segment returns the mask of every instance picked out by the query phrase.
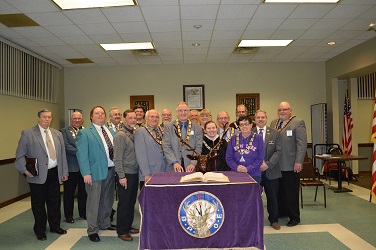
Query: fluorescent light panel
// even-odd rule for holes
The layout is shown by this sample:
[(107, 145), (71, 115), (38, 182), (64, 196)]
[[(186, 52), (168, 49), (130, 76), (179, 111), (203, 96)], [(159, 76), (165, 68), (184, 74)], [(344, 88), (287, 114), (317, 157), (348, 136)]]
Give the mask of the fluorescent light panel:
[(154, 44), (151, 42), (145, 42), (141, 43), (126, 43), (108, 44), (99, 44), (106, 50), (131, 50), (150, 49), (154, 49)]
[(336, 3), (340, 1), (341, 0), (264, 0), (264, 3)]
[(286, 46), (292, 42), (294, 40), (243, 40), (239, 43), (238, 47), (265, 47), (282, 46)]
[(108, 7), (123, 6), (130, 6), (137, 5), (137, 4), (136, 0), (52, 0), (62, 9), (72, 9), (93, 8)]

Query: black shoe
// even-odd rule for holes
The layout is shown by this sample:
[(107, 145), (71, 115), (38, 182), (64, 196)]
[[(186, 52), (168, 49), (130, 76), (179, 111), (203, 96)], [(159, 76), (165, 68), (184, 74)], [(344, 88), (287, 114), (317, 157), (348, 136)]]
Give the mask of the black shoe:
[(66, 220), (67, 223), (74, 223), (74, 219), (71, 217), (67, 217)]
[(100, 238), (98, 234), (96, 233), (92, 234), (88, 235), (88, 236), (90, 240), (90, 241), (95, 242), (99, 242), (100, 240)]
[(50, 232), (55, 233), (62, 235), (63, 234), (67, 234), (67, 231), (59, 227), (60, 228), (51, 229)]
[(111, 223), (110, 227), (109, 227), (104, 230), (116, 230), (117, 229), (116, 225), (112, 225)]
[(288, 227), (292, 227), (298, 225), (300, 222), (300, 220), (295, 219), (291, 219), (287, 224)]
[(47, 238), (45, 234), (40, 234), (42, 235), (37, 235), (37, 239), (41, 241), (43, 241), (47, 240)]

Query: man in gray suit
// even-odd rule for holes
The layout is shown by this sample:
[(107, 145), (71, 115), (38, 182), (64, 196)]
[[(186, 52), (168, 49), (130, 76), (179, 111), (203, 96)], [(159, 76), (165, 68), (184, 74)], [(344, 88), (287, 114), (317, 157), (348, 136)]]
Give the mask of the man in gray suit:
[(278, 202), (279, 212), (280, 216), (287, 215), (290, 219), (287, 225), (291, 227), (300, 224), (299, 196), (300, 180), (300, 173), (306, 152), (307, 146), (307, 138), (305, 122), (302, 120), (295, 117), (297, 116), (292, 116), (292, 110), (288, 102), (281, 102), (278, 108), (279, 119), (272, 121), (270, 127), (277, 129), (280, 133), (282, 146), (279, 164), (282, 172), (282, 178), (280, 178), (279, 198)]
[(279, 183), (279, 178), (282, 177), (281, 171), (278, 163), (281, 149), (281, 142), (279, 132), (276, 130), (267, 126), (267, 116), (266, 111), (258, 110), (255, 114), (255, 122), (256, 126), (252, 130), (256, 133), (262, 136), (264, 141), (264, 148), (265, 154), (263, 163), (260, 167), (261, 171), (261, 179), (262, 177), (261, 185), (264, 187), (267, 199), (267, 210), (269, 215), (268, 219), (273, 229), (278, 230), (280, 229), (280, 225), (278, 222), (279, 213), (278, 215), (278, 204), (277, 199)]
[(200, 154), (201, 153), (203, 136), (201, 127), (199, 124), (191, 122), (188, 118), (190, 110), (188, 104), (184, 102), (179, 102), (176, 109), (178, 119), (167, 124), (164, 126), (165, 132), (162, 140), (162, 144), (166, 159), (167, 163), (167, 171), (184, 172), (191, 172), (195, 170), (195, 164), (198, 162), (188, 159), (187, 155), (193, 153), (187, 150), (188, 149), (186, 145), (180, 143), (180, 139), (178, 137), (175, 132), (175, 125), (177, 128), (177, 132), (181, 138), (185, 141)]
[(146, 126), (136, 130), (134, 138), (135, 149), (136, 157), (140, 170), (139, 175), (140, 185), (140, 189), (143, 187), (144, 183), (148, 181), (154, 173), (159, 172), (166, 172), (166, 164), (163, 152), (162, 145), (162, 140), (163, 132), (162, 128), (158, 126), (159, 118), (159, 114), (157, 110), (153, 109), (148, 111), (147, 111), (145, 116), (146, 122)]
[[(68, 168), (63, 137), (60, 132), (50, 127), (52, 119), (52, 112), (46, 109), (43, 109), (38, 112), (38, 125), (23, 131), (17, 146), (15, 166), (20, 173), (25, 174), (30, 187), (31, 195), (31, 204), (35, 222), (34, 225), (34, 231), (38, 240), (47, 240), (45, 232), (47, 219), (50, 227), (50, 232), (61, 234), (67, 234), (66, 230), (60, 228), (60, 221), (61, 217), (60, 206), (60, 184), (68, 179)], [(37, 170), (37, 175), (33, 176), (26, 168), (26, 158), (34, 159)], [(45, 207), (47, 207), (47, 214)]]
[(77, 151), (75, 140), (77, 136), (79, 130), (84, 128), (82, 125), (84, 121), (80, 112), (73, 112), (70, 119), (70, 126), (62, 129), (59, 131), (62, 133), (64, 140), (69, 173), (69, 178), (64, 184), (63, 202), (64, 204), (64, 213), (67, 223), (74, 223), (73, 215), (75, 191), (77, 186), (77, 197), (79, 216), (84, 219), (86, 219), (86, 205), (87, 195), (85, 189), (85, 185), (80, 170), (78, 162), (76, 155)]

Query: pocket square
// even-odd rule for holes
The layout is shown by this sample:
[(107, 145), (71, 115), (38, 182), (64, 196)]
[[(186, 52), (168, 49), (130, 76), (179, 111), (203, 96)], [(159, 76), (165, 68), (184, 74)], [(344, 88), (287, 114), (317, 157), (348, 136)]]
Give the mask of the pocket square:
[(274, 141), (269, 141), (268, 144), (274, 144)]

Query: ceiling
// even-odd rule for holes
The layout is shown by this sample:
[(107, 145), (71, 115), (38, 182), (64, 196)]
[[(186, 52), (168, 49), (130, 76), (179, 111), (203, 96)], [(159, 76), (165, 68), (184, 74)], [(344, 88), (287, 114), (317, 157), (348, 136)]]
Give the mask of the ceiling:
[[(336, 4), (265, 4), (260, 0), (138, 0), (138, 6), (87, 9), (62, 11), (51, 0), (0, 0), (0, 14), (10, 14), (23, 13), (41, 26), (34, 27), (19, 27), (9, 28), (0, 22), (0, 36), (42, 56), (64, 67), (165, 64), (214, 63), (290, 62), (323, 62), (347, 50), (376, 36), (375, 30), (367, 31), (369, 23), (376, 23), (376, 0), (343, 0)], [(288, 47), (277, 47), (261, 48), (254, 54), (234, 54), (233, 51), (241, 39), (295, 39)], [(105, 51), (98, 44), (103, 43), (147, 42), (154, 41), (158, 56), (135, 56), (129, 51)], [(73, 64), (65, 59), (87, 58), (94, 62), (90, 64)], [(326, 44), (331, 41), (335, 41), (336, 45), (330, 46)], [(194, 25), (202, 25), (198, 30)], [(191, 46), (198, 42), (200, 46)]]

